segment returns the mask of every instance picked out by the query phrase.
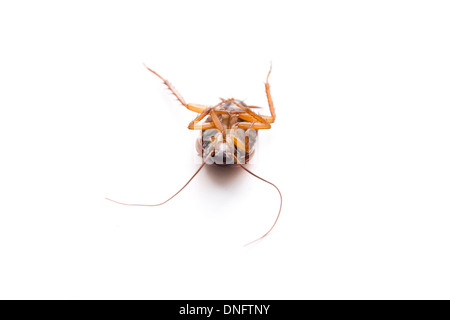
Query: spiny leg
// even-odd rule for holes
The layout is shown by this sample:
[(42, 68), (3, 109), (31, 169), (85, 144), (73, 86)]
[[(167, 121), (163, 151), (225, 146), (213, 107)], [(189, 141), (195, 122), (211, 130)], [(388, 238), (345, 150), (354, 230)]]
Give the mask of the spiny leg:
[[(217, 115), (218, 114), (230, 114), (226, 111), (220, 110), (214, 110), (215, 106), (213, 107), (208, 107), (200, 114), (193, 120), (189, 123), (188, 128), (189, 129), (194, 130), (199, 129), (203, 130), (212, 128), (216, 128), (224, 134), (225, 130), (220, 120)], [(209, 122), (200, 124), (198, 123), (207, 115), (211, 116), (213, 122)]]
[(239, 116), (238, 114), (231, 114), (230, 124), (229, 122), (229, 124), (232, 129), (231, 132), (231, 137), (233, 140), (234, 145), (239, 149), (244, 152), (246, 152), (247, 148), (246, 149), (246, 144), (240, 140), (238, 136), (235, 134)]
[(212, 117), (213, 122), (218, 130), (222, 133), (222, 134), (225, 139), (226, 132), (225, 134), (225, 129), (222, 123), (218, 117), (216, 111), (215, 113), (214, 109), (211, 109), (210, 113), (211, 119)]
[[(270, 110), (271, 116), (267, 116), (259, 115), (258, 116), (263, 119), (263, 121), (257, 120), (264, 123), (266, 122), (268, 123), (272, 123), (275, 121), (276, 117), (275, 109), (274, 107), (270, 89), (270, 85), (268, 81), (270, 75), (272, 70), (272, 64), (270, 64), (270, 68), (266, 79), (265, 86), (266, 93)], [(255, 118), (250, 114), (242, 114), (241, 113), (240, 118), (247, 121), (252, 121), (252, 118)], [(250, 106), (247, 108), (252, 108), (256, 106)]]
[[(194, 130), (199, 129), (203, 130), (207, 129), (216, 128), (224, 134), (225, 130), (220, 120), (217, 115), (218, 114), (228, 114), (228, 112), (220, 110), (214, 110), (215, 107), (207, 107), (207, 108), (193, 120), (189, 123), (188, 128), (189, 129)], [(213, 122), (209, 122), (200, 124), (199, 122), (207, 115), (211, 116)]]
[[(245, 158), (244, 163), (248, 163), (250, 159), (250, 139), (249, 134), (252, 129), (256, 131), (253, 127), (256, 122), (254, 121), (253, 121), (244, 132), (244, 142), (237, 137), (237, 135), (232, 135), (234, 144), (236, 147), (245, 152)], [(239, 128), (239, 124), (237, 123), (238, 124), (234, 124), (232, 128), (233, 128), (232, 132), (236, 132), (236, 128)]]
[[(273, 104), (273, 100), (271, 94), (269, 81), (268, 80), (272, 70), (272, 64), (271, 62), (270, 67), (268, 74), (266, 78), (265, 87), (267, 97), (271, 116), (268, 116), (258, 115), (250, 110), (250, 108), (260, 108), (256, 106), (251, 106), (245, 107), (241, 106), (233, 101), (232, 102), (237, 106), (247, 111), (247, 113), (245, 114), (240, 114), (239, 117), (244, 120), (248, 121), (252, 121), (254, 119), (258, 120), (259, 122), (266, 123), (272, 123), (275, 121), (276, 117), (275, 109)], [(254, 116), (256, 115), (257, 117)]]
[(270, 111), (271, 115), (270, 117), (267, 117), (267, 119), (269, 123), (273, 123), (275, 121), (276, 117), (275, 110), (270, 90), (270, 85), (268, 81), (270, 75), (272, 70), (272, 62), (270, 65), (270, 69), (267, 76), (265, 85), (266, 93), (268, 101)]
[[(256, 120), (256, 121), (264, 123), (267, 122), (262, 117), (254, 112), (248, 107), (246, 107), (242, 106), (234, 101), (231, 101), (234, 105), (244, 110)], [(242, 115), (239, 116), (242, 118)]]
[(253, 121), (248, 127), (244, 133), (245, 140), (243, 141), (238, 137), (236, 133), (237, 129), (239, 128), (244, 129), (238, 125), (242, 123), (243, 122), (237, 123), (239, 122), (233, 122), (231, 126), (231, 136), (233, 140), (235, 146), (241, 150), (247, 153), (249, 152), (249, 137), (248, 135), (250, 130), (253, 129), (253, 125), (257, 122)]
[(238, 122), (232, 127), (237, 128), (247, 129), (251, 128), (255, 130), (266, 129), (270, 129), (271, 127), (270, 123), (249, 122), (248, 122)]
[(213, 129), (217, 127), (211, 122), (205, 122), (207, 123), (199, 124), (194, 124), (189, 126), (188, 129), (193, 130), (202, 130)]
[(192, 111), (197, 113), (201, 113), (203, 111), (207, 108), (207, 106), (199, 104), (195, 104), (189, 103), (190, 104), (186, 104), (185, 107)]
[(252, 122), (252, 123), (247, 130), (246, 128), (245, 135), (245, 149), (246, 147), (245, 154), (245, 163), (248, 163), (249, 159), (249, 155), (250, 149), (249, 151), (250, 144), (250, 140), (249, 135), (250, 131), (255, 123), (256, 122)]
[[(251, 115), (247, 113), (239, 113), (239, 118), (246, 121), (250, 122), (255, 120), (255, 118)], [(257, 115), (263, 119), (264, 120), (260, 122), (267, 123), (273, 123), (272, 118), (271, 116)]]
[(201, 126), (204, 124), (200, 124), (197, 122), (199, 122), (206, 116), (210, 113), (211, 109), (209, 106), (208, 108), (206, 108), (193, 120), (189, 123), (188, 128), (189, 129), (191, 130), (202, 129)]
[(203, 110), (207, 108), (208, 107), (198, 104), (187, 104), (181, 95), (170, 82), (161, 76), (156, 72), (148, 67), (144, 64), (145, 67), (151, 72), (161, 79), (163, 82), (177, 99), (180, 103), (188, 109), (197, 113), (201, 113)]

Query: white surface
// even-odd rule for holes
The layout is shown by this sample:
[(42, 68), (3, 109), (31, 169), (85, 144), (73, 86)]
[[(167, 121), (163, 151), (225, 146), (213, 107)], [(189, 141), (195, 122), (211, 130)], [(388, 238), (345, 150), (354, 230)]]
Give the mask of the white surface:
[[(57, 1), (2, 2), (0, 9), (1, 162), (0, 169), (0, 298), (68, 298), (209, 299), (422, 298), (449, 298), (450, 190), (450, 93), (450, 5), (444, 1), (327, 1), (301, 2), (227, 1), (145, 1), (141, 2), (79, 1), (73, 4)], [(274, 66), (270, 81), (278, 118), (272, 129), (260, 133), (258, 159), (249, 169), (278, 185), (285, 197), (282, 215), (272, 234), (258, 244), (243, 248), (243, 244), (262, 235), (274, 221), (279, 203), (276, 190), (242, 171), (203, 171), (176, 199), (159, 208), (125, 207), (103, 200), (105, 196), (124, 202), (156, 203), (172, 195), (196, 171), (194, 141), (198, 134), (185, 128), (195, 115), (178, 104), (157, 78), (142, 67), (144, 62), (170, 80), (189, 103), (215, 104), (219, 97), (236, 97), (264, 107), (263, 114), (268, 114), (263, 84), (271, 60)]]

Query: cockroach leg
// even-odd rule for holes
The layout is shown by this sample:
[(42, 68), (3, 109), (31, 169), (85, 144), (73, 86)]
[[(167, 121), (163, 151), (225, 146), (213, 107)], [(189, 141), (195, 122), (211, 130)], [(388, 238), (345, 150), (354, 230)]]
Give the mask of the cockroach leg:
[(255, 106), (246, 106), (249, 108), (261, 109), (263, 107)]
[(216, 128), (214, 124), (215, 123), (211, 123), (207, 122), (209, 123), (204, 123), (200, 124), (196, 123), (193, 123), (188, 126), (188, 129), (193, 130), (203, 130), (212, 129)]
[(194, 112), (199, 113), (203, 112), (208, 107), (200, 104), (192, 104), (190, 103), (185, 105), (186, 108)]
[[(229, 100), (234, 104), (248, 113), (239, 114), (239, 118), (249, 122), (255, 119), (259, 122), (264, 123), (273, 123), (276, 118), (275, 109), (274, 107), (270, 89), (270, 85), (268, 81), (272, 68), (272, 64), (270, 64), (270, 68), (266, 79), (265, 86), (266, 93), (270, 110), (271, 116), (258, 115), (250, 110), (252, 108), (261, 108), (257, 106), (250, 106), (244, 107), (233, 101), (233, 99)], [(266, 128), (260, 128), (263, 129), (267, 129), (271, 127)]]
[(213, 110), (215, 109), (211, 109), (210, 111), (210, 115), (212, 120), (216, 127), (223, 135), (225, 138), (225, 130), (223, 125), (219, 118), (218, 119), (217, 113)]
[(161, 76), (156, 72), (148, 67), (144, 64), (145, 67), (151, 72), (161, 79), (163, 82), (177, 99), (180, 103), (188, 109), (197, 113), (201, 113), (203, 110), (207, 108), (208, 107), (198, 104), (187, 104), (181, 95), (170, 82)]
[(255, 130), (266, 129), (270, 129), (271, 127), (270, 123), (249, 122), (239, 122), (233, 126), (244, 129), (247, 129), (251, 128)]
[(213, 122), (209, 122), (205, 123), (197, 123), (192, 125), (189, 125), (188, 129), (193, 130), (203, 130), (214, 129), (216, 127)]
[(196, 118), (189, 123), (188, 128), (189, 129), (193, 130), (198, 129), (202, 129), (202, 124), (198, 124), (202, 119), (210, 113), (211, 108), (207, 108), (201, 112)]
[[(240, 115), (239, 113), (239, 118), (243, 120), (248, 121), (250, 122), (254, 120), (254, 117), (251, 115), (247, 113), (241, 113)], [(273, 120), (271, 116), (259, 115), (257, 116), (261, 117), (264, 120), (263, 123), (273, 123)]]
[(238, 114), (231, 114), (230, 117), (229, 126), (232, 127), (238, 122), (239, 116)]
[(270, 117), (267, 117), (267, 119), (269, 123), (273, 123), (275, 121), (276, 117), (275, 110), (270, 90), (270, 85), (268, 81), (269, 77), (271, 73), (272, 67), (272, 62), (270, 65), (270, 69), (267, 76), (265, 85), (266, 93), (268, 101), (270, 111), (271, 115)]
[(240, 140), (235, 134), (232, 134), (231, 137), (233, 140), (234, 145), (240, 150), (244, 152), (248, 152), (248, 145)]
[(259, 115), (252, 111), (250, 108), (242, 106), (234, 101), (231, 101), (233, 104), (240, 108), (244, 110), (256, 120), (259, 122), (266, 123), (265, 119), (264, 119)]

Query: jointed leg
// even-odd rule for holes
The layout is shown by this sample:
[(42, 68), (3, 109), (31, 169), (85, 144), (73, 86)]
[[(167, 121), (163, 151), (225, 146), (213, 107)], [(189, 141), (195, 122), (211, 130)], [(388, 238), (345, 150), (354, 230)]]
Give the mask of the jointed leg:
[(165, 79), (153, 70), (149, 68), (144, 64), (145, 67), (151, 72), (161, 79), (163, 82), (177, 99), (180, 103), (188, 109), (197, 113), (201, 113), (205, 108), (206, 110), (206, 106), (201, 105), (197, 104), (187, 104), (181, 95), (169, 81)]
[(198, 124), (193, 125), (192, 127), (190, 126), (189, 125), (188, 129), (193, 130), (203, 130), (212, 129), (216, 128), (214, 124), (209, 122), (208, 123)]
[[(256, 120), (256, 121), (264, 123), (266, 122), (262, 117), (251, 110), (250, 108), (242, 106), (239, 104), (233, 101), (232, 102), (233, 104), (240, 108), (244, 110)], [(245, 115), (243, 114), (239, 116), (242, 118), (242, 115)]]
[[(250, 122), (255, 120), (254, 116), (251, 115), (247, 113), (240, 113), (239, 116), (240, 119)], [(263, 119), (264, 120), (259, 122), (266, 123), (273, 123), (273, 119), (271, 116), (257, 115)]]
[[(224, 134), (225, 134), (225, 130), (213, 107), (206, 107), (201, 114), (197, 116), (194, 120), (189, 123), (188, 128), (189, 129), (194, 130), (199, 129), (203, 130), (207, 129), (216, 128)], [(201, 124), (197, 123), (200, 122), (206, 115), (210, 115), (213, 121), (214, 122), (210, 122)]]
[(276, 116), (272, 98), (270, 90), (270, 86), (268, 80), (269, 77), (272, 69), (272, 64), (271, 64), (269, 72), (267, 76), (265, 85), (266, 93), (268, 101), (269, 107), (271, 113), (271, 117), (267, 117), (267, 119), (269, 123), (273, 123), (275, 120)]
[(270, 123), (249, 122), (248, 122), (239, 122), (232, 126), (236, 128), (248, 129), (250, 128), (255, 130), (266, 129), (270, 129), (271, 127)]
[[(189, 129), (193, 130), (200, 129), (204, 130), (204, 125), (208, 124), (210, 123), (202, 124), (197, 123), (199, 122), (206, 116), (210, 113), (211, 109), (212, 108), (207, 108), (201, 112), (196, 118), (189, 123), (188, 128)], [(214, 126), (211, 127), (214, 128)]]
[(203, 112), (203, 111), (208, 107), (200, 104), (192, 104), (190, 103), (185, 105), (186, 108), (194, 112), (199, 113)]
[(211, 118), (212, 118), (213, 122), (218, 130), (221, 131), (224, 136), (225, 136), (225, 130), (223, 125), (217, 115), (213, 108), (212, 110), (211, 108), (210, 114)]
[(271, 64), (269, 72), (266, 79), (265, 87), (271, 116), (268, 116), (258, 115), (250, 110), (250, 108), (258, 108), (255, 106), (249, 106), (245, 108), (233, 102), (234, 104), (243, 109), (248, 113), (240, 114), (239, 117), (240, 118), (247, 121), (251, 121), (255, 119), (260, 122), (263, 123), (272, 123), (275, 121), (276, 117), (275, 110), (270, 90), (270, 85), (268, 81), (272, 69), (272, 65)]

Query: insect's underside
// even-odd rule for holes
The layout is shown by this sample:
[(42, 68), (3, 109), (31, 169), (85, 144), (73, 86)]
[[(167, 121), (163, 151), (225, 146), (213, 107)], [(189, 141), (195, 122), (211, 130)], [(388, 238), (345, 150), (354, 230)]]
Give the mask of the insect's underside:
[(196, 148), (199, 154), (207, 164), (227, 165), (246, 164), (250, 160), (254, 153), (254, 149), (258, 130), (263, 129), (270, 129), (276, 117), (268, 81), (271, 70), (270, 69), (266, 79), (265, 87), (271, 116), (266, 116), (257, 114), (251, 109), (260, 108), (256, 106), (248, 106), (243, 101), (232, 98), (230, 99), (223, 99), (217, 104), (213, 106), (208, 106), (197, 104), (186, 103), (182, 96), (178, 92), (167, 80), (151, 69), (146, 67), (150, 71), (160, 78), (169, 89), (175, 96), (180, 103), (190, 110), (199, 113), (197, 117), (189, 123), (188, 128), (192, 130), (201, 130), (201, 134), (196, 144)]
[(245, 129), (239, 126), (245, 124), (245, 120), (239, 118), (239, 114), (242, 113), (240, 108), (249, 108), (243, 101), (232, 99), (222, 101), (215, 111), (219, 126), (219, 129), (214, 122), (213, 116), (209, 115), (202, 123), (194, 123), (193, 128), (197, 126), (202, 127), (212, 127), (208, 129), (201, 128), (201, 134), (196, 143), (196, 148), (198, 153), (207, 164), (226, 165), (247, 164), (254, 154), (257, 136), (257, 131), (251, 127)]
[(270, 129), (276, 117), (268, 81), (269, 76), (271, 72), (271, 67), (266, 79), (265, 88), (270, 112), (270, 116), (256, 114), (252, 109), (260, 108), (260, 107), (245, 104), (243, 101), (232, 98), (230, 99), (223, 99), (217, 104), (213, 106), (208, 106), (197, 104), (186, 103), (182, 96), (178, 92), (169, 82), (154, 71), (146, 66), (146, 68), (160, 78), (181, 104), (188, 109), (198, 114), (196, 118), (188, 124), (188, 129), (195, 130), (201, 130), (201, 134), (196, 143), (196, 147), (197, 151), (202, 158), (202, 164), (196, 172), (180, 190), (167, 200), (161, 203), (152, 205), (136, 204), (128, 204), (115, 201), (107, 198), (107, 199), (120, 204), (136, 206), (158, 206), (167, 202), (173, 198), (185, 188), (206, 164), (227, 165), (238, 165), (251, 174), (261, 180), (270, 184), (276, 188), (280, 196), (280, 208), (276, 219), (273, 225), (264, 235), (248, 244), (255, 242), (265, 237), (272, 230), (276, 223), (281, 212), (282, 202), (282, 198), (280, 190), (272, 183), (258, 176), (250, 171), (241, 164), (247, 164), (253, 155), (258, 131), (262, 129)]

